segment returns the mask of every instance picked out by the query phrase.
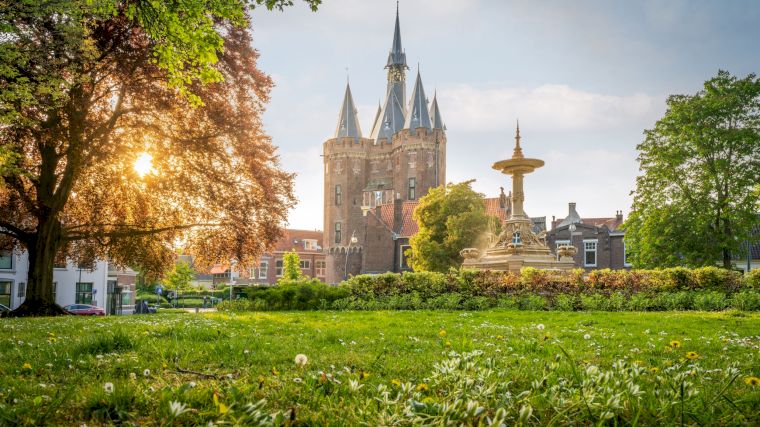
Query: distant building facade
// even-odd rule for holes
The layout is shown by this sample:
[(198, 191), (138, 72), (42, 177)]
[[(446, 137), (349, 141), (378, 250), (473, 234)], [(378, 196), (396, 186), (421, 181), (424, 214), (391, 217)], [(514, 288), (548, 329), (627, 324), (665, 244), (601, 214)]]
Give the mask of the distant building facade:
[[(58, 305), (63, 306), (74, 304), (87, 304), (104, 308), (108, 314), (122, 314), (117, 308), (122, 306), (121, 301), (122, 295), (119, 289), (108, 286), (108, 278), (109, 270), (107, 261), (97, 261), (94, 266), (79, 266), (72, 262), (63, 262), (54, 266), (53, 277), (53, 296)], [(19, 307), (25, 300), (27, 292), (28, 274), (29, 265), (27, 252), (5, 251), (0, 251), (0, 303), (12, 309)]]
[[(326, 256), (323, 250), (323, 232), (318, 230), (305, 230), (285, 229), (281, 238), (275, 243), (274, 250), (262, 255), (257, 266), (247, 271), (232, 271), (235, 285), (250, 286), (274, 285), (283, 276), (284, 255), (289, 252), (294, 251), (299, 255), (301, 271), (303, 276), (319, 279), (323, 281), (326, 279)], [(213, 267), (210, 272), (211, 282), (214, 287), (230, 284), (230, 272), (229, 264), (220, 264)], [(208, 275), (197, 275), (204, 278)]]
[(404, 223), (411, 220), (411, 205), (433, 188), (445, 183), (446, 133), (436, 97), (429, 104), (418, 70), (409, 102), (406, 96), (406, 73), (408, 69), (405, 52), (401, 44), (399, 16), (397, 10), (392, 46), (386, 62), (387, 78), (385, 100), (378, 108), (368, 137), (362, 133), (350, 88), (347, 84), (334, 136), (323, 143), (324, 181), (324, 248), (327, 266), (326, 279), (328, 283), (335, 283), (350, 275), (366, 272), (402, 271), (406, 268), (401, 249), (408, 244), (409, 230)]
[(615, 217), (599, 218), (581, 218), (576, 209), (576, 203), (569, 203), (569, 209), (568, 216), (561, 220), (553, 219), (551, 228), (546, 234), (547, 245), (556, 253), (556, 248), (563, 245), (573, 245), (577, 251), (574, 257), (575, 266), (589, 271), (596, 269), (627, 269), (631, 267), (627, 260), (624, 238), (625, 234), (620, 228), (623, 222), (623, 216), (622, 211), (617, 211)]

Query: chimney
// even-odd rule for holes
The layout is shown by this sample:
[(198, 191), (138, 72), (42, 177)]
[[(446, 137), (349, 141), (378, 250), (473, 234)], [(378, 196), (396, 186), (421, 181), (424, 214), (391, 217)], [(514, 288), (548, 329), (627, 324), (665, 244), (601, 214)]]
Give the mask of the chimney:
[(620, 211), (616, 211), (616, 219), (618, 222), (622, 222), (623, 220), (623, 215), (622, 210)]
[(400, 232), (403, 225), (403, 200), (400, 198), (396, 198), (394, 201), (394, 209), (393, 224), (389, 224), (394, 231)]
[(569, 205), (569, 214), (571, 214), (576, 213), (577, 215), (576, 209), (576, 203), (574, 202), (570, 202)]

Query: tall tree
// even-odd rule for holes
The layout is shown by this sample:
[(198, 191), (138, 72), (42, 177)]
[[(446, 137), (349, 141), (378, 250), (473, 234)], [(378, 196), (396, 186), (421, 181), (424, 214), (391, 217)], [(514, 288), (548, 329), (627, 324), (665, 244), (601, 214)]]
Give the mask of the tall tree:
[(726, 268), (732, 268), (732, 255), (740, 253), (742, 243), (749, 238), (752, 225), (758, 221), (756, 213), (760, 194), (756, 190), (760, 177), (760, 80), (753, 73), (742, 79), (720, 70), (717, 75), (706, 82), (703, 89), (693, 95), (673, 95), (668, 98), (666, 112), (653, 129), (645, 131), (645, 140), (638, 146), (641, 174), (637, 179), (632, 213), (624, 225), (629, 258), (636, 267), (661, 267), (679, 265), (699, 266), (720, 263)]
[(300, 265), (300, 258), (297, 252), (293, 251), (285, 253), (283, 256), (283, 273), (281, 281), (288, 282), (299, 280), (302, 276), (302, 273)]
[[(293, 3), (289, 0), (191, 0), (176, 2), (133, 0), (65, 0), (31, 1), (0, 0), (0, 146), (10, 152), (11, 164), (4, 168), (4, 185), (0, 187), (0, 239), (29, 254), (28, 288), (26, 300), (15, 314), (61, 314), (51, 295), (54, 258), (67, 257), (85, 262), (104, 257), (120, 265), (138, 265), (145, 271), (159, 274), (173, 262), (173, 249), (178, 243), (194, 254), (200, 267), (235, 256), (244, 264), (250, 263), (278, 237), (288, 209), (293, 204), (292, 175), (280, 170), (275, 149), (261, 127), (261, 115), (273, 81), (256, 67), (257, 52), (252, 48), (247, 9), (258, 4), (277, 9)], [(318, 0), (305, 0), (314, 8)]]
[(166, 273), (162, 281), (165, 287), (170, 290), (179, 291), (187, 290), (189, 287), (195, 272), (185, 260), (178, 260), (173, 267), (173, 268)]
[(498, 218), (486, 215), (483, 195), (471, 189), (471, 181), (432, 188), (422, 199), (412, 215), (419, 227), (419, 232), (410, 239), (411, 249), (406, 251), (410, 257), (409, 262), (413, 269), (419, 271), (432, 271), (447, 272), (451, 267), (458, 268), (463, 260), (459, 253), (463, 248), (483, 246), (489, 231), (498, 233), (499, 223)]

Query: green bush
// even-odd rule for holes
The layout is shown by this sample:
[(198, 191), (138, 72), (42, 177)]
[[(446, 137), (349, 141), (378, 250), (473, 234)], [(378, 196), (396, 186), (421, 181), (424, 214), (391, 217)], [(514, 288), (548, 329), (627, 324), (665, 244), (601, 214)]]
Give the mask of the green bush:
[(659, 270), (596, 270), (584, 275), (581, 269), (569, 272), (549, 271), (526, 268), (519, 274), (493, 271), (453, 270), (446, 274), (430, 272), (355, 276), (337, 286), (327, 285), (315, 279), (284, 281), (273, 287), (254, 287), (243, 289), (248, 303), (222, 304), (218, 309), (225, 310), (383, 310), (416, 310), (420, 309), (477, 310), (495, 307), (525, 310), (588, 310), (607, 311), (722, 310), (728, 307), (736, 307), (745, 310), (759, 310), (757, 300), (760, 296), (754, 285), (759, 273), (751, 273), (742, 279), (737, 273), (715, 267), (707, 267), (698, 269), (674, 268)]
[(630, 311), (652, 311), (654, 304), (652, 300), (651, 296), (645, 293), (639, 293), (631, 296), (628, 300), (626, 305), (626, 309)]
[(748, 291), (742, 291), (736, 293), (732, 295), (730, 305), (732, 307), (740, 310), (751, 311), (760, 311), (760, 293), (756, 292)]
[(564, 311), (574, 311), (578, 304), (577, 299), (575, 296), (568, 294), (560, 294), (555, 297), (553, 307), (555, 310)]
[(760, 268), (752, 270), (745, 274), (743, 280), (743, 285), (746, 287), (760, 290)]
[(694, 297), (694, 309), (704, 311), (718, 311), (723, 310), (728, 307), (728, 299), (724, 293), (713, 291), (709, 291), (707, 292), (699, 292)]
[(693, 292), (685, 291), (680, 291), (678, 292), (670, 293), (666, 293), (662, 294), (663, 305), (665, 310), (689, 310), (693, 308), (694, 298)]
[(712, 266), (695, 269), (693, 272), (694, 279), (696, 283), (696, 288), (707, 290), (713, 290), (734, 291), (741, 285), (741, 275), (738, 271), (728, 270)]
[(522, 310), (528, 310), (539, 311), (548, 309), (547, 299), (543, 296), (531, 294), (525, 294), (520, 297), (518, 301), (519, 307)]

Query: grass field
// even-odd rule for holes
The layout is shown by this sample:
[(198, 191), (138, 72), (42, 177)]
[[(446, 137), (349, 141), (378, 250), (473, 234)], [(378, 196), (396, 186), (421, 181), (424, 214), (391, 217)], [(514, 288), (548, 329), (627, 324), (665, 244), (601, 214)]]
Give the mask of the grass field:
[[(603, 313), (491, 311), (467, 312), (416, 311), (412, 312), (296, 312), (236, 315), (220, 314), (166, 314), (107, 318), (0, 319), (0, 425), (94, 425), (127, 422), (140, 425), (238, 424), (242, 425), (461, 424), (513, 424), (760, 425), (760, 387), (755, 380), (760, 374), (760, 315), (737, 312), (713, 313)], [(305, 366), (295, 363), (298, 353), (307, 357)]]

